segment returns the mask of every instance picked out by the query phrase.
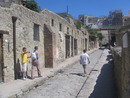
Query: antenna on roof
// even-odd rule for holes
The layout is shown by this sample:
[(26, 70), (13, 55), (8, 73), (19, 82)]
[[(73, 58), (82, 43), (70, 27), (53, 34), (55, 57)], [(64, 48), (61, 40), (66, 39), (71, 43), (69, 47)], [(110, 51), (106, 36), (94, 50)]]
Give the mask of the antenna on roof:
[(67, 15), (68, 13), (69, 10), (68, 9), (68, 4), (67, 7)]

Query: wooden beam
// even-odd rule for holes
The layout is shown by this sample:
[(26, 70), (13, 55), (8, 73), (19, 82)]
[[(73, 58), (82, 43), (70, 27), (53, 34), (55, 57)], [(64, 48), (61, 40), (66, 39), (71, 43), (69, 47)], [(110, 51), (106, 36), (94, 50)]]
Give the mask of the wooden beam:
[(9, 34), (9, 32), (8, 31), (0, 30), (0, 34)]

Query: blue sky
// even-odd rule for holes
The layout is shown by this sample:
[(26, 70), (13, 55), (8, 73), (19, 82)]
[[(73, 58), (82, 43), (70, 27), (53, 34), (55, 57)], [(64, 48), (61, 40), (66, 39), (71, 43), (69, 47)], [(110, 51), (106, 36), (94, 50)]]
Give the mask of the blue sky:
[(88, 15), (93, 15), (94, 17), (103, 16), (108, 16), (110, 10), (111, 11), (118, 10), (122, 10), (124, 15), (128, 15), (128, 11), (130, 10), (130, 0), (34, 0), (37, 2), (41, 9), (45, 9), (45, 8), (55, 13), (66, 12), (67, 10), (67, 4), (68, 6), (68, 10), (69, 14), (71, 14), (74, 18), (78, 18), (78, 15), (83, 15), (81, 14)]

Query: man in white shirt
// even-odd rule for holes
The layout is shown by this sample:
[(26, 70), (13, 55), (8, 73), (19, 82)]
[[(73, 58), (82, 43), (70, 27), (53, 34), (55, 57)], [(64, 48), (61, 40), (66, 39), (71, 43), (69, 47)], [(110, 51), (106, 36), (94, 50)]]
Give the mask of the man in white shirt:
[(87, 75), (86, 68), (87, 64), (91, 63), (90, 62), (90, 59), (88, 54), (86, 53), (86, 49), (84, 49), (82, 54), (80, 56), (80, 64), (82, 64), (84, 72), (84, 75)]

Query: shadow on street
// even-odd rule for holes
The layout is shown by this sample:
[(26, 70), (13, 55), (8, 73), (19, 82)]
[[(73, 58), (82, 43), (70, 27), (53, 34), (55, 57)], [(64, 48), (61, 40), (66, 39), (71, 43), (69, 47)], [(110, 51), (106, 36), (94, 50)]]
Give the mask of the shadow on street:
[(83, 73), (69, 73), (72, 75), (83, 76)]
[(117, 98), (117, 94), (116, 89), (114, 77), (113, 65), (111, 61), (110, 61), (111, 57), (111, 55), (108, 55), (106, 60), (109, 61), (109, 63), (103, 65), (102, 70), (101, 68), (101, 72), (96, 82), (96, 84), (94, 88), (94, 90), (89, 97), (90, 98)]

